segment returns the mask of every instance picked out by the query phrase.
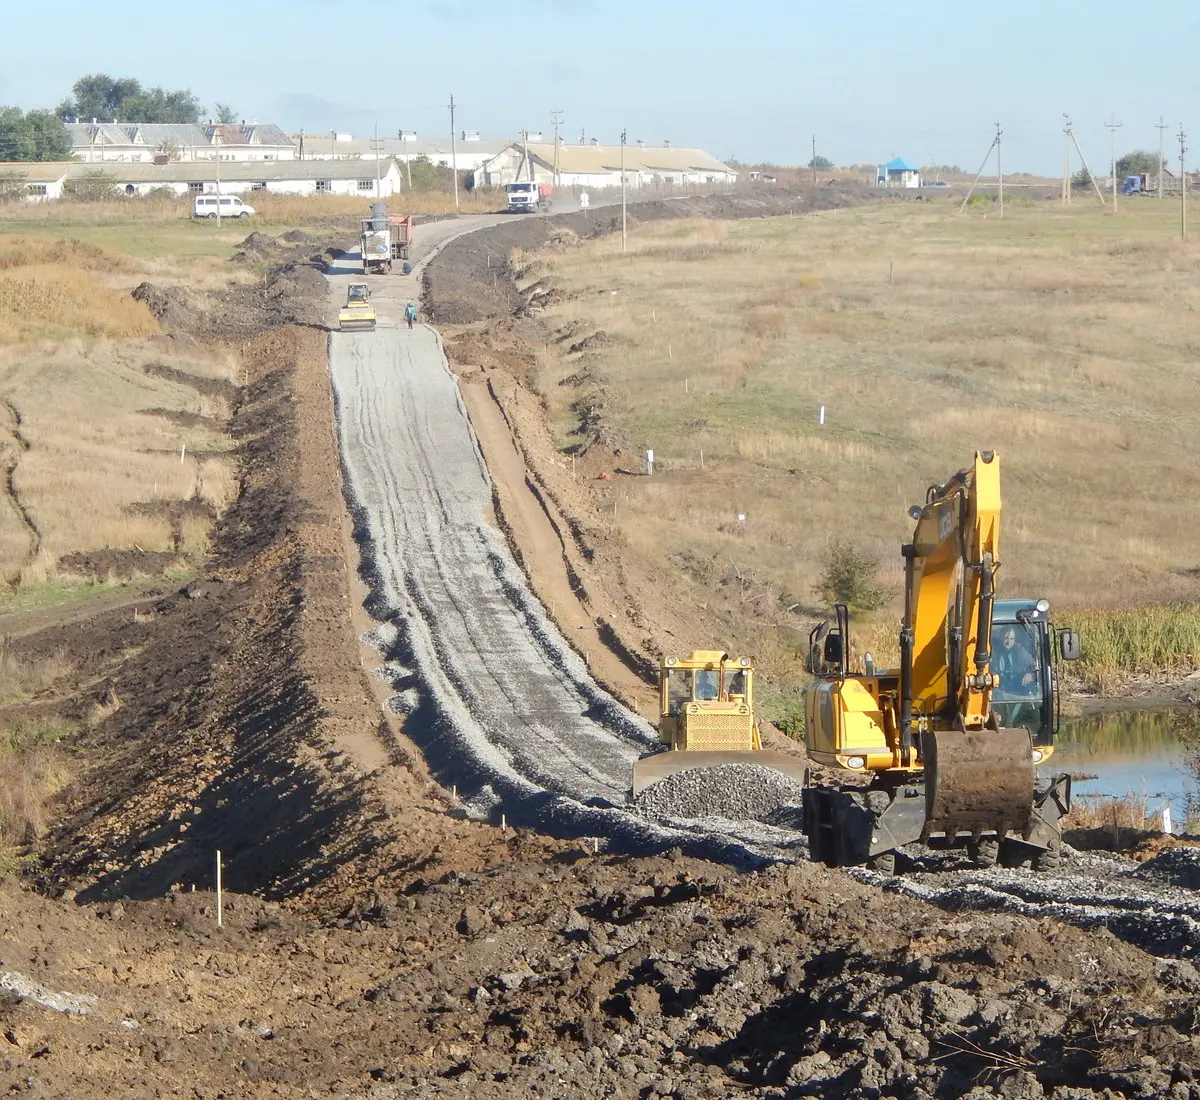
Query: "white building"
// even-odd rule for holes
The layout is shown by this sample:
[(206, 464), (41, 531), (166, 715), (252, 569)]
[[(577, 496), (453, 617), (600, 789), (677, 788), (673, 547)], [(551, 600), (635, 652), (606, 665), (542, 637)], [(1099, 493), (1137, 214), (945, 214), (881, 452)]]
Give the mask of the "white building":
[(87, 163), (124, 162), (128, 163), (187, 162), (219, 159), (233, 162), (293, 160), (297, 158), (297, 146), (278, 126), (254, 124), (177, 124), (107, 123), (92, 121), (65, 124), (73, 144), (73, 156)]
[(373, 160), (380, 156), (393, 158), (403, 164), (423, 157), (435, 165), (450, 166), (453, 159), (459, 171), (476, 172), (485, 161), (512, 144), (505, 140), (482, 140), (475, 131), (463, 131), (452, 150), (450, 137), (423, 139), (411, 132), (392, 138), (356, 138), (340, 133), (292, 135), (304, 159), (356, 159)]
[(400, 169), (393, 160), (377, 162), (347, 161), (223, 162), (205, 161), (163, 164), (107, 163), (102, 166), (75, 162), (55, 164), (0, 164), (0, 188), (5, 178), (23, 177), (31, 202), (59, 198), (69, 182), (98, 172), (111, 179), (116, 193), (134, 196), (166, 191), (179, 196), (216, 192), (219, 173), (221, 193), (251, 195), (257, 192), (298, 195), (331, 194), (359, 196), (365, 199), (386, 198), (402, 192), (403, 181)]
[(664, 146), (652, 147), (639, 143), (625, 146), (600, 144), (570, 145), (560, 141), (556, 152), (554, 143), (511, 142), (499, 153), (485, 161), (475, 175), (476, 186), (500, 186), (531, 175), (539, 182), (556, 183), (564, 187), (603, 188), (620, 186), (623, 163), (626, 186), (637, 189), (660, 190), (686, 186), (727, 186), (736, 182), (737, 172), (702, 150)]
[(904, 188), (908, 189), (921, 187), (921, 182), (919, 170), (898, 156), (887, 163), (878, 167), (876, 185), (881, 187)]
[(26, 201), (39, 202), (61, 198), (70, 171), (78, 166), (76, 162), (19, 162), (0, 165), (0, 194), (8, 192), (10, 186), (23, 188)]

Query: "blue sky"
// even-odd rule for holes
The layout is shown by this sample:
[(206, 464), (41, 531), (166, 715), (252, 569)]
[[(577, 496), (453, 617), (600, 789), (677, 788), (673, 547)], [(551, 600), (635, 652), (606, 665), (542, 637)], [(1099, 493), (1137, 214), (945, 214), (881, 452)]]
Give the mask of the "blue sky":
[(1169, 122), (1168, 153), (1180, 122), (1200, 128), (1200, 77), (1191, 68), (1200, 34), (1200, 5), (1166, 0), (1142, 14), (1126, 1), (1007, 0), (996, 5), (930, 0), (691, 0), (357, 0), (215, 0), (175, 4), (43, 0), (36, 4), (7, 4), (2, 18), (6, 62), (0, 70), (0, 105), (52, 106), (67, 96), (76, 77), (98, 71), (170, 87), (190, 87), (209, 109), (217, 100), (232, 104), (240, 117), (326, 133), (334, 127), (368, 137), (375, 121), (387, 135), (404, 126), (426, 137), (448, 132), (448, 96), (456, 96), (458, 126), (505, 138), (525, 127), (550, 131), (550, 110), (563, 109), (565, 136), (614, 141), (625, 126), (630, 139), (700, 146), (721, 157), (803, 164), (815, 131), (818, 151), (838, 163), (882, 162), (895, 155), (976, 169), (1001, 121), (1006, 171), (1059, 172), (1063, 112), (1071, 113), (1079, 141), (1098, 174), (1108, 162), (1110, 136), (1103, 123), (1116, 113), (1118, 150), (1158, 147), (1160, 114)]

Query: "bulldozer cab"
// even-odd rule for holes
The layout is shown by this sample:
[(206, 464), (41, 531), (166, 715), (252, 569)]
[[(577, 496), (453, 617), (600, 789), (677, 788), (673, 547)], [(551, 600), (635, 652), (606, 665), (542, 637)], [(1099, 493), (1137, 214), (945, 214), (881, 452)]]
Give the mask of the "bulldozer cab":
[(739, 666), (724, 670), (707, 667), (696, 668), (689, 664), (684, 667), (672, 666), (660, 671), (660, 685), (662, 692), (662, 717), (676, 718), (687, 713), (689, 703), (731, 703), (752, 706), (750, 686), (753, 673), (752, 668)]
[(686, 658), (666, 657), (659, 669), (661, 706), (660, 738), (674, 748), (756, 748), (757, 738), (753, 714), (752, 682), (753, 670), (751, 659), (744, 657), (732, 658), (720, 651), (696, 651)]

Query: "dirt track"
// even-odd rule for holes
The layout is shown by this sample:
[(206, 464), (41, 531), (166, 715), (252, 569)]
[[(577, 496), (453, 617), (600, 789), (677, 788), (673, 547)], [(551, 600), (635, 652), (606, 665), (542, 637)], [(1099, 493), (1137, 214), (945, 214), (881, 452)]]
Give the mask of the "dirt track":
[[(77, 635), (95, 695), (113, 685), (125, 704), (89, 735), (81, 778), (65, 797), (58, 828), (39, 847), (44, 897), (0, 884), (3, 1086), (37, 1096), (453, 1097), (678, 1098), (841, 1096), (1103, 1100), (1200, 1097), (1195, 1016), (1200, 977), (1188, 961), (1159, 960), (1104, 930), (1071, 927), (1068, 914), (1025, 891), (1021, 901), (1046, 917), (972, 909), (982, 892), (968, 884), (944, 911), (805, 862), (748, 873), (684, 856), (592, 856), (589, 846), (465, 821), (428, 778), (419, 752), (396, 723), (383, 721), (354, 637), (355, 566), (343, 511), (323, 336), (309, 327), (255, 337), (235, 418), (244, 491), (218, 531), (218, 553), (200, 598), (164, 594), (153, 617), (132, 622), (126, 607), (107, 610)], [(1132, 878), (1110, 873), (1111, 911), (1148, 912), (1141, 890), (1162, 887), (1187, 906), (1195, 888), (1187, 859), (1170, 855)], [(213, 926), (212, 856), (226, 851), (227, 927)], [(53, 633), (18, 640), (30, 658), (62, 643)], [(322, 291), (271, 316), (328, 308)], [(1182, 940), (1146, 945), (1167, 955), (1189, 953)], [(552, 472), (535, 470), (534, 484), (556, 485)], [(522, 420), (522, 446), (533, 446), (533, 425)], [(475, 524), (482, 547), (498, 538)]]

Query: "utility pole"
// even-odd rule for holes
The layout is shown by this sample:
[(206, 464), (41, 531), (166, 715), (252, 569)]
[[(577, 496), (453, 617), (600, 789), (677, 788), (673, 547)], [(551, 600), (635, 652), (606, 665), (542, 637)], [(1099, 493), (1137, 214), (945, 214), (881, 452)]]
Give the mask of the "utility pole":
[(1110, 121), (1104, 125), (1110, 129), (1110, 157), (1111, 179), (1111, 192), (1114, 211), (1116, 215), (1118, 202), (1117, 195), (1115, 149), (1115, 131), (1124, 124), (1116, 121), (1114, 112)]
[(627, 130), (623, 128), (620, 138), (621, 205), (622, 221), (622, 253), (626, 252), (627, 234), (626, 207), (626, 187), (624, 157), (627, 138)]
[(812, 169), (812, 177), (813, 187), (816, 188), (817, 184), (817, 170), (815, 137), (815, 133), (812, 137), (812, 159), (811, 163)]
[(1186, 209), (1187, 177), (1185, 167), (1185, 156), (1187, 149), (1185, 142), (1187, 136), (1180, 122), (1180, 129), (1178, 134), (1181, 190), (1181, 237), (1186, 238), (1187, 228)]
[(455, 209), (457, 213), (459, 206), (455, 136), (455, 105), (453, 96), (451, 93), (449, 106), (450, 118), (450, 132), (452, 148), (452, 166), (453, 186)]
[(301, 127), (299, 137), (298, 159), (302, 161), (304, 158), (304, 138), (305, 136), (303, 127)]
[(216, 150), (216, 186), (217, 208), (217, 222), (219, 228), (222, 215), (221, 210), (220, 156), (219, 150), (220, 144), (220, 133), (219, 128), (214, 128), (214, 146)]
[(1160, 114), (1160, 123), (1155, 125), (1160, 131), (1160, 139), (1159, 162), (1157, 196), (1160, 201), (1164, 196), (1164, 185), (1163, 181), (1164, 173), (1164, 131), (1168, 128), (1165, 123), (1162, 116)]
[(1072, 124), (1068, 115), (1064, 113), (1064, 130), (1062, 193), (1061, 199), (1064, 206), (1069, 206), (1071, 199), (1070, 152), (1072, 137)]
[(554, 155), (553, 168), (554, 184), (556, 188), (560, 186), (559, 155), (559, 128), (563, 119), (563, 113), (562, 109), (553, 109), (551, 112), (554, 131)]
[(997, 136), (992, 139), (984, 158), (968, 192), (960, 206), (958, 213), (961, 214), (965, 209), (986, 167), (987, 162), (990, 158), (992, 150), (997, 147), (1000, 131), (999, 124), (997, 124)]
[(1068, 120), (1068, 125), (1067, 132), (1071, 139), (1071, 142), (1080, 159), (1084, 173), (1091, 184), (1095, 193), (1102, 206), (1106, 206), (1106, 202), (1087, 161), (1072, 130)]
[(376, 182), (375, 195), (376, 201), (380, 201), (381, 195), (380, 164), (380, 149), (378, 133), (378, 124), (376, 121), (374, 129), (374, 135), (372, 144), (375, 154)]
[(1004, 212), (1003, 171), (1002, 167), (1001, 148), (1001, 140), (1002, 134), (1001, 123), (995, 123), (996, 129), (995, 145), (997, 157), (998, 185), (999, 211), (999, 218), (1003, 220)]

